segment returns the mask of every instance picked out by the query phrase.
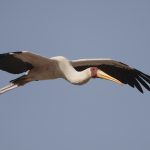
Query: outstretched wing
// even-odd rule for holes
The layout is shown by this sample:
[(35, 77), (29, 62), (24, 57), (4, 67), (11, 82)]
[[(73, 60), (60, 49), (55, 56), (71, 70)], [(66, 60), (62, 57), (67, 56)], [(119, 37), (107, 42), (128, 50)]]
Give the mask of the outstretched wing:
[(150, 90), (150, 88), (148, 84), (150, 84), (150, 76), (136, 69), (132, 68), (125, 64), (124, 63), (109, 59), (81, 59), (79, 60), (75, 60), (71, 62), (73, 66), (77, 71), (81, 71), (90, 67), (92, 67), (94, 66), (98, 68), (109, 75), (115, 78), (121, 82), (125, 84), (127, 84), (131, 86), (132, 87), (136, 87), (142, 94), (143, 92), (143, 90), (141, 86), (142, 84), (149, 92)]
[(45, 65), (49, 63), (50, 63), (50, 59), (36, 54), (25, 51), (21, 51), (19, 52), (15, 52), (0, 54), (0, 70), (6, 71), (10, 73), (17, 74), (25, 72), (32, 69), (33, 67), (37, 67)]

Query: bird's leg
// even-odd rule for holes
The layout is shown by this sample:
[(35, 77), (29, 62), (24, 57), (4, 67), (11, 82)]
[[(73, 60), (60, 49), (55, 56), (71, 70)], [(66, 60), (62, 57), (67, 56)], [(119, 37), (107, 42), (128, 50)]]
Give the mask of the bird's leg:
[(27, 75), (24, 75), (20, 77), (11, 81), (10, 82), (9, 84), (4, 87), (0, 89), (0, 95), (11, 90), (16, 88), (20, 86), (22, 86), (27, 83), (31, 81), (33, 81), (29, 78), (28, 77)]

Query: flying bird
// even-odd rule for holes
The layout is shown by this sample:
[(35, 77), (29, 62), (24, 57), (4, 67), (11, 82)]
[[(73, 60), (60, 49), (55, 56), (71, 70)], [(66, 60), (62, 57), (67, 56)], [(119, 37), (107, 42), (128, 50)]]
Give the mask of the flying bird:
[(25, 74), (18, 78), (10, 81), (10, 83), (6, 86), (0, 89), (0, 94), (2, 94), (8, 91), (13, 89), (24, 85), (32, 81), (35, 81), (53, 79), (62, 78), (73, 84), (77, 85), (81, 85), (86, 83), (92, 78), (99, 78), (113, 81), (114, 82), (122, 85), (123, 84), (127, 84), (134, 88), (135, 86), (142, 94), (143, 92), (142, 86), (144, 86), (149, 92), (150, 90), (150, 86), (149, 88), (150, 80), (150, 76), (144, 73), (121, 62), (115, 60), (109, 59), (87, 59), (69, 60), (66, 58), (62, 56), (58, 56), (49, 58), (45, 57), (26, 51), (19, 51), (17, 52), (13, 52), (0, 54), (0, 69), (9, 73), (16, 74), (25, 73)]

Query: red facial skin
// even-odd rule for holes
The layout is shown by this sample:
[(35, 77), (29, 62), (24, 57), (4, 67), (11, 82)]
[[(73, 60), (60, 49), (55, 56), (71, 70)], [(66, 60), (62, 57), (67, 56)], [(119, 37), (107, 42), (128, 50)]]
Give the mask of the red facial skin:
[(96, 67), (91, 67), (90, 70), (91, 70), (91, 74), (92, 78), (96, 78), (97, 76), (97, 72), (98, 68)]

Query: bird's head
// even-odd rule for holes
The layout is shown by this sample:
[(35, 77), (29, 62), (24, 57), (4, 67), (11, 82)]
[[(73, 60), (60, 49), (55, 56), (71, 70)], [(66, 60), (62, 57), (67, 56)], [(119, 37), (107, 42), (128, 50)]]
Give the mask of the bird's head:
[(91, 67), (90, 69), (91, 73), (91, 77), (94, 78), (99, 78), (107, 80), (110, 80), (114, 82), (120, 84), (124, 84), (115, 78), (109, 75), (98, 68), (96, 67)]

